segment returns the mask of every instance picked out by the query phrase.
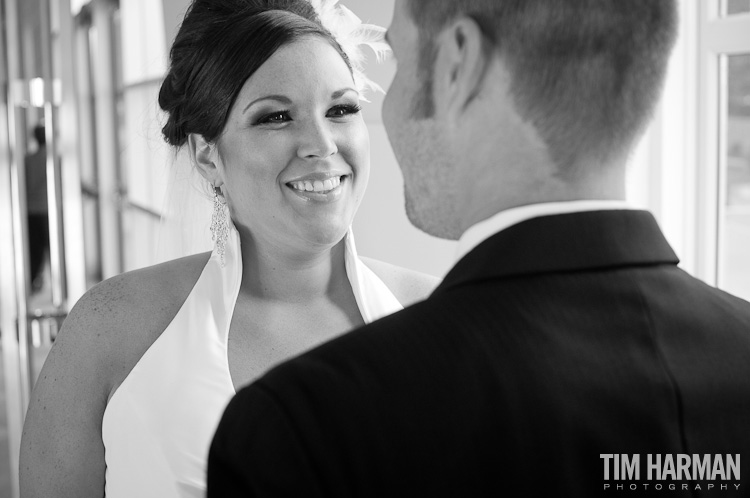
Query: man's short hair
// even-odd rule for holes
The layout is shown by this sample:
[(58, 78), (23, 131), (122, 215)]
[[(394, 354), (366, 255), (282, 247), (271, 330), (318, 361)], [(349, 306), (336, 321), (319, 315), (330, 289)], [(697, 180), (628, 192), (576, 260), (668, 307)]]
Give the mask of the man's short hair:
[(503, 56), (512, 73), (512, 91), (521, 114), (536, 126), (564, 176), (575, 175), (570, 166), (583, 156), (605, 159), (628, 149), (645, 127), (660, 95), (670, 52), (676, 36), (677, 16), (675, 0), (407, 0), (411, 17), (419, 29), (420, 48), (419, 71), (423, 87), (415, 109), (415, 117), (430, 117), (433, 111), (431, 74), (435, 58), (434, 37), (450, 22), (462, 16), (472, 17), (480, 27), (490, 47)]

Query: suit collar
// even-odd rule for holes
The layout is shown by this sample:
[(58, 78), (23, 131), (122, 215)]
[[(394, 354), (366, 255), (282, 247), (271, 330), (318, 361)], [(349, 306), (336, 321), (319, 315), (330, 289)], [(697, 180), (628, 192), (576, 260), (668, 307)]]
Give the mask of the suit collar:
[(475, 224), (466, 230), (459, 240), (455, 262), (459, 260), (482, 242), (493, 235), (516, 224), (536, 217), (592, 211), (617, 210), (632, 209), (624, 200), (607, 200), (583, 199), (581, 200), (549, 202), (529, 204), (503, 210), (488, 218)]
[(548, 273), (591, 270), (635, 265), (678, 264), (679, 260), (664, 237), (652, 215), (645, 211), (627, 210), (585, 212), (537, 217), (512, 226), (488, 238), (465, 256), (451, 269), (435, 293), (473, 281)]

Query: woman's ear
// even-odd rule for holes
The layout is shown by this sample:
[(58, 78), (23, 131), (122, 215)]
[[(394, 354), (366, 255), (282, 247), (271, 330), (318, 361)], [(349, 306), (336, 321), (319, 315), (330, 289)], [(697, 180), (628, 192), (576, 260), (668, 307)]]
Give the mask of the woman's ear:
[(219, 187), (223, 184), (222, 173), (218, 166), (218, 152), (215, 144), (208, 141), (200, 134), (192, 133), (188, 135), (188, 149), (192, 163), (196, 165), (201, 175), (215, 187)]
[(434, 73), (434, 84), (435, 102), (443, 102), (443, 111), (459, 119), (482, 90), (485, 80), (485, 75), (490, 64), (489, 54), (485, 47), (486, 42), (481, 29), (477, 22), (469, 17), (462, 17), (449, 24), (436, 38), (437, 49)]

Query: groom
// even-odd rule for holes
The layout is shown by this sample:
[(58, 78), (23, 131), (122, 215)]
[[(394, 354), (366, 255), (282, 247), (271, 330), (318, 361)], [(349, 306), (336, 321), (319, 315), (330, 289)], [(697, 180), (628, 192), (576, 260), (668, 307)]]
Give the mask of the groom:
[(696, 280), (677, 267), (678, 260), (649, 213), (628, 208), (624, 202), (625, 162), (658, 100), (677, 23), (674, 0), (398, 0), (388, 36), (399, 66), (384, 106), (385, 123), (404, 175), (408, 216), (416, 226), (435, 236), (459, 240), (460, 259), (430, 298), (285, 363), (239, 393), (226, 410), (210, 451), (207, 496), (379, 497), (599, 496), (625, 489), (639, 496), (675, 484), (681, 496), (696, 496), (696, 490), (747, 496), (750, 479), (741, 480), (739, 461), (750, 462), (750, 304)]

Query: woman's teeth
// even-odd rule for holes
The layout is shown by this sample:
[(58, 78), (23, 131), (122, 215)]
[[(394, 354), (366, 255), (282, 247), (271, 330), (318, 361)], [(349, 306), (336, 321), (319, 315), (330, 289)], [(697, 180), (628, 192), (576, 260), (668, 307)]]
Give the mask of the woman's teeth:
[(291, 182), (289, 185), (293, 188), (300, 191), (309, 191), (319, 193), (325, 193), (334, 189), (340, 185), (341, 181), (341, 177), (334, 177), (323, 181), (305, 181)]

